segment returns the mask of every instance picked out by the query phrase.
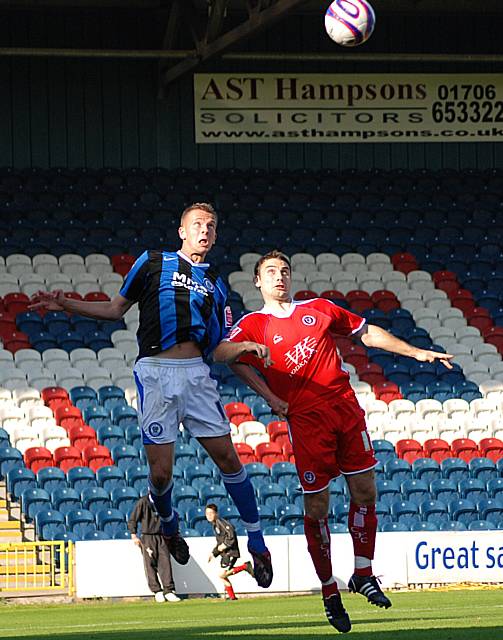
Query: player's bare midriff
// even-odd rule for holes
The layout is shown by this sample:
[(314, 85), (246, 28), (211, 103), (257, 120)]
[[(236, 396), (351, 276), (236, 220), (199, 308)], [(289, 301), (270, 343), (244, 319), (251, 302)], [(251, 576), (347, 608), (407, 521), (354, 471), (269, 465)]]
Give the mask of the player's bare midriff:
[(187, 341), (175, 345), (155, 355), (158, 358), (181, 359), (185, 359), (199, 357), (202, 355), (200, 348), (194, 341)]

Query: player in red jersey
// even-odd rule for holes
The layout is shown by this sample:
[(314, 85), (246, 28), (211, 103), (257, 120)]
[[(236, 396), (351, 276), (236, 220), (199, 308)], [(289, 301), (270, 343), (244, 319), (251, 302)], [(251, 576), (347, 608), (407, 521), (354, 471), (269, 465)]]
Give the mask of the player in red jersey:
[(304, 526), (309, 552), (322, 586), (323, 601), (328, 620), (340, 632), (351, 630), (351, 622), (344, 608), (332, 570), (328, 522), (330, 481), (341, 473), (345, 476), (351, 496), (349, 522), (355, 557), (355, 571), (348, 584), (349, 590), (364, 595), (370, 603), (387, 608), (392, 604), (382, 591), (372, 570), (377, 524), (375, 510), (376, 492), (373, 468), (376, 463), (362, 410), (350, 385), (348, 373), (343, 369), (334, 335), (358, 337), (367, 347), (376, 347), (424, 362), (439, 361), (450, 368), (451, 355), (417, 348), (398, 339), (380, 327), (366, 324), (364, 319), (322, 298), (293, 302), (291, 295), (291, 269), (289, 259), (279, 251), (273, 251), (260, 258), (255, 267), (255, 283), (262, 293), (265, 305), (262, 310), (245, 315), (236, 323), (225, 340), (214, 350), (214, 359), (231, 365), (236, 374), (267, 401), (275, 413), (288, 420), (297, 471), (303, 488), (305, 512)]

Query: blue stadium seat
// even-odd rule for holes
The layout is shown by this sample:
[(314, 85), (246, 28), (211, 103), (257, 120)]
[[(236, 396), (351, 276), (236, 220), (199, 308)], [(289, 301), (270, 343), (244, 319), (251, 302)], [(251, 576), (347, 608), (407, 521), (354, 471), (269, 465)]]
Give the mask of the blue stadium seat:
[(88, 386), (83, 385), (72, 388), (69, 393), (72, 403), (84, 413), (85, 408), (89, 406), (95, 406), (98, 404), (96, 391), (92, 388)]
[(95, 474), (89, 467), (83, 466), (69, 468), (66, 475), (69, 486), (75, 489), (79, 492), (86, 487), (97, 486), (97, 482)]
[(84, 509), (90, 510), (94, 515), (100, 510), (110, 508), (111, 504), (109, 493), (102, 487), (96, 486), (98, 487), (87, 487), (81, 490), (81, 501)]
[(111, 421), (109, 413), (103, 406), (99, 405), (89, 405), (84, 409), (83, 416), (85, 423), (92, 427), (92, 428), (96, 430), (101, 427), (108, 426), (111, 424)]
[(455, 481), (459, 481), (459, 480), (469, 476), (468, 464), (460, 458), (445, 458), (441, 463), (441, 467), (442, 475), (446, 478)]
[(120, 469), (124, 470), (129, 467), (138, 463), (139, 461), (139, 452), (133, 445), (123, 445), (114, 445), (111, 450), (111, 455), (114, 462)]
[(503, 477), (498, 478), (493, 478), (489, 479), (486, 483), (486, 487), (490, 498), (503, 497)]
[(336, 522), (346, 523), (349, 514), (350, 506), (350, 502), (339, 502), (332, 506), (331, 512)]
[(30, 334), (44, 331), (44, 323), (39, 313), (35, 311), (29, 311), (22, 313), (18, 313), (16, 317), (16, 325), (18, 330), (25, 333)]
[(48, 524), (44, 526), (44, 539), (49, 541), (62, 540), (67, 532), (66, 524), (55, 524)]
[(484, 499), (477, 501), (477, 509), (481, 518), (496, 524), (503, 520), (503, 498), (499, 497), (492, 499)]
[(131, 424), (125, 428), (125, 435), (126, 443), (134, 446), (139, 450), (142, 446), (141, 430), (139, 424)]
[(432, 363), (424, 362), (412, 362), (410, 368), (410, 373), (413, 378), (415, 382), (418, 382), (426, 385), (435, 381), (436, 377), (436, 365)]
[(83, 536), (83, 540), (87, 541), (96, 540), (110, 540), (111, 538), (106, 532), (98, 530), (93, 530), (89, 529), (89, 530), (85, 532)]
[(10, 438), (9, 434), (5, 429), (1, 428), (0, 429), (0, 447), (10, 446)]
[(411, 501), (406, 501), (401, 500), (394, 502), (390, 505), (390, 512), (392, 517), (394, 521), (401, 522), (409, 526), (412, 521), (416, 521), (416, 516), (418, 516), (419, 512), (417, 505)]
[(257, 496), (261, 504), (264, 504), (266, 499), (272, 497), (281, 497), (286, 495), (286, 491), (284, 487), (276, 483), (269, 482), (267, 481), (255, 483)]
[(48, 538), (46, 528), (50, 525), (65, 525), (65, 518), (64, 514), (56, 510), (50, 509), (40, 509), (35, 516), (35, 526), (37, 537), (42, 540), (47, 540)]
[(191, 528), (196, 528), (196, 525), (201, 522), (207, 522), (205, 514), (205, 507), (196, 505), (188, 508), (185, 514), (185, 518)]
[(413, 474), (416, 479), (420, 479), (429, 482), (433, 480), (441, 478), (441, 474), (440, 465), (434, 460), (430, 458), (418, 458), (413, 462), (412, 467)]
[(110, 405), (116, 402), (121, 400), (125, 400), (125, 394), (123, 390), (119, 387), (114, 385), (106, 385), (99, 388), (97, 394), (98, 400), (100, 404), (109, 409)]
[(418, 504), (423, 501), (429, 499), (430, 496), (428, 483), (422, 479), (411, 478), (413, 479), (406, 480), (401, 483), (401, 491), (403, 499), (412, 501)]
[(442, 532), (444, 530), (453, 531), (465, 531), (467, 530), (467, 526), (462, 522), (461, 521), (457, 521), (449, 520), (448, 522), (444, 522), (440, 523), (439, 528)]
[(376, 482), (377, 493), (379, 501), (389, 506), (393, 502), (395, 502), (401, 498), (400, 487), (397, 481), (393, 480), (381, 479), (377, 479)]
[(446, 503), (455, 498), (462, 497), (458, 495), (458, 486), (455, 480), (448, 478), (439, 478), (431, 481), (429, 486), (432, 497), (443, 501)]
[(492, 530), (496, 529), (496, 525), (493, 523), (486, 520), (476, 520), (469, 523), (468, 528), (469, 531)]
[(199, 491), (199, 498), (201, 502), (205, 504), (209, 502), (216, 502), (217, 504), (228, 497), (228, 493), (226, 489), (222, 485), (214, 484), (205, 484)]
[(372, 441), (372, 445), (374, 450), (375, 458), (383, 462), (383, 463), (396, 457), (395, 449), (392, 443), (386, 440), (381, 439), (377, 439)]
[(115, 508), (110, 508), (106, 509), (100, 510), (96, 513), (96, 522), (98, 529), (110, 534), (113, 532), (113, 525), (120, 524), (121, 528), (125, 528), (125, 517), (123, 512)]
[[(212, 525), (206, 521), (199, 521), (194, 528), (198, 531), (198, 536), (209, 537), (213, 537), (214, 533)], [(231, 524), (235, 524), (232, 521)]]
[(37, 473), (37, 485), (41, 488), (49, 492), (53, 491), (55, 489), (67, 487), (67, 482), (65, 472), (61, 469), (57, 467), (46, 467), (40, 469)]
[(128, 485), (135, 488), (141, 492), (141, 487), (147, 483), (148, 475), (148, 469), (147, 465), (143, 464), (132, 464), (125, 469), (125, 474), (126, 480)]
[(409, 526), (403, 522), (384, 522), (380, 528), (381, 532), (406, 532), (410, 531)]
[(68, 512), (66, 516), (66, 522), (68, 530), (74, 531), (77, 525), (91, 525), (93, 530), (95, 527), (95, 518), (93, 513), (88, 510), (84, 509), (76, 509)]
[(385, 475), (387, 479), (394, 480), (397, 482), (401, 482), (412, 477), (412, 472), (411, 467), (408, 462), (402, 459), (395, 458), (387, 461), (384, 466)]
[[(292, 529), (293, 527), (303, 523), (304, 515), (304, 509), (296, 505), (286, 504), (276, 508), (275, 515), (280, 525), (286, 526)], [(260, 513), (261, 517), (262, 519), (262, 513)]]
[(419, 504), (419, 512), (424, 521), (434, 521), (437, 523), (443, 521), (447, 521), (449, 518), (447, 505), (442, 501), (437, 499), (433, 500), (429, 500), (427, 499)]
[(20, 467), (14, 467), (9, 470), (6, 475), (7, 486), (7, 490), (13, 500), (18, 501), (22, 493), (26, 489), (36, 487), (37, 483), (35, 473), (21, 465)]
[(486, 489), (486, 482), (477, 478), (466, 478), (458, 481), (458, 490), (461, 498), (468, 498), (477, 501), (481, 499), (487, 499), (488, 495)]
[(256, 462), (258, 463), (248, 463), (243, 466), (246, 468), (247, 473), (250, 478), (256, 478), (266, 479), (270, 477), (270, 470), (265, 464)]
[(197, 452), (196, 448), (192, 444), (180, 442), (175, 443), (175, 459), (179, 464), (182, 458), (197, 458)]
[(180, 529), (180, 533), (183, 538), (192, 537), (199, 537), (200, 533), (196, 529), (188, 527), (187, 527)]
[(140, 496), (138, 490), (131, 486), (116, 486), (110, 490), (110, 495), (113, 507), (120, 510), (124, 513), (128, 513), (134, 507)]
[(137, 412), (134, 408), (127, 405), (113, 405), (111, 411), (112, 422), (117, 425), (124, 429), (129, 426), (138, 424), (138, 417)]
[(175, 507), (180, 508), (190, 506), (197, 505), (199, 501), (199, 495), (197, 491), (193, 487), (186, 485), (175, 485), (173, 492), (173, 503)]
[(204, 464), (195, 464), (185, 468), (183, 473), (187, 484), (191, 484), (197, 478), (202, 478), (207, 479), (207, 484), (212, 484), (211, 480), (213, 476), (212, 470)]
[(435, 523), (426, 521), (421, 521), (423, 522), (415, 522), (410, 525), (410, 531), (438, 531), (439, 529), (437, 525)]
[(457, 499), (449, 502), (448, 509), (452, 519), (462, 521), (467, 527), (470, 522), (478, 519), (477, 509), (475, 503), (468, 499)]
[(289, 462), (275, 462), (271, 467), (271, 477), (274, 482), (278, 482), (281, 477), (286, 477), (291, 479), (297, 475), (295, 465)]
[(80, 495), (76, 489), (68, 487), (56, 489), (51, 492), (51, 502), (54, 508), (55, 509), (66, 515), (69, 511), (82, 508)]
[(289, 528), (279, 525), (266, 525), (263, 530), (264, 535), (289, 535), (292, 533)]
[(126, 482), (124, 470), (114, 465), (107, 465), (97, 469), (96, 474), (97, 484), (109, 492), (113, 489), (119, 486), (124, 486)]
[[(71, 324), (68, 316), (65, 312), (61, 311), (47, 311), (43, 319), (44, 328), (52, 333), (56, 335), (62, 332), (69, 331), (71, 330)], [(39, 330), (43, 330), (41, 327)]]
[(32, 522), (37, 512), (43, 509), (49, 509), (51, 505), (51, 502), (49, 493), (43, 489), (35, 487), (33, 488), (26, 488), (21, 495), (21, 508), (25, 516), (26, 522)]
[(24, 466), (23, 457), (21, 453), (18, 449), (8, 446), (0, 446), (0, 479), (6, 476), (7, 470), (7, 465), (9, 468), (13, 468), (16, 466)]
[(485, 481), (489, 480), (493, 478), (497, 477), (497, 470), (496, 465), (493, 461), (488, 458), (482, 457), (471, 459), (468, 464), (470, 475), (475, 478)]

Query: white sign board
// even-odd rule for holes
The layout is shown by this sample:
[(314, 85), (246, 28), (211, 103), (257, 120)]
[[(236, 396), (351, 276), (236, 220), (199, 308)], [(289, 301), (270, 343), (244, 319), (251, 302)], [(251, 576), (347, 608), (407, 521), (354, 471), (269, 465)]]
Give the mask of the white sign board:
[(503, 141), (503, 76), (499, 74), (290, 74), (217, 74), (194, 74), (195, 143), (268, 143), (459, 142)]

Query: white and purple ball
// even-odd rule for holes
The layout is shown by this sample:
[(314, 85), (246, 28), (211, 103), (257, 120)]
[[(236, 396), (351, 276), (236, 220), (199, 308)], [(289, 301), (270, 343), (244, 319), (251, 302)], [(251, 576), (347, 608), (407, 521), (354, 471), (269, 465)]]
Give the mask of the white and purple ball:
[(325, 28), (330, 38), (337, 43), (343, 46), (350, 47), (359, 45), (366, 41), (372, 33), (375, 25), (375, 14), (373, 8), (367, 0), (334, 0), (327, 9), (325, 16)]

